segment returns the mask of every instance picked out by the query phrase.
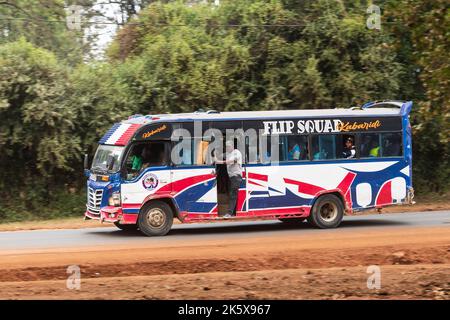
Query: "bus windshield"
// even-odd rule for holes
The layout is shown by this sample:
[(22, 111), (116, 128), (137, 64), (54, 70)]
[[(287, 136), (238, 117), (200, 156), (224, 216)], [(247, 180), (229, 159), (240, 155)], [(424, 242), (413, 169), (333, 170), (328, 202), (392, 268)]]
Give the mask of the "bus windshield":
[(97, 150), (92, 163), (92, 171), (108, 171), (107, 163), (109, 156), (113, 156), (114, 160), (113, 165), (111, 172), (116, 172), (119, 170), (120, 162), (124, 149), (124, 147), (122, 146), (100, 145)]

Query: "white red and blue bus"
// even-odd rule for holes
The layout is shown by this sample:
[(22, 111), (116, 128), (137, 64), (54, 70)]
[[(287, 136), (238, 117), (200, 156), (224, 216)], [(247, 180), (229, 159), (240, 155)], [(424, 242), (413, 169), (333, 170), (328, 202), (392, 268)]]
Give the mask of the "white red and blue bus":
[[(242, 182), (239, 189), (235, 215), (230, 220), (262, 218), (296, 223), (305, 220), (317, 228), (337, 228), (345, 214), (352, 215), (364, 210), (399, 204), (410, 204), (413, 198), (412, 177), (412, 139), (409, 118), (412, 101), (379, 101), (368, 103), (359, 108), (339, 109), (291, 110), (236, 112), (220, 112), (214, 111), (159, 115), (137, 115), (114, 125), (101, 139), (90, 169), (85, 169), (87, 180), (87, 208), (84, 217), (113, 223), (120, 229), (138, 229), (148, 236), (168, 234), (175, 217), (183, 223), (220, 220), (227, 210), (229, 183), (226, 166), (215, 164), (209, 148), (213, 140), (222, 143), (211, 131), (228, 136), (228, 132), (240, 132), (232, 137), (236, 146), (243, 154)], [(353, 157), (345, 157), (343, 151), (347, 140), (353, 141)], [(247, 136), (247, 132), (257, 132), (256, 138)]]

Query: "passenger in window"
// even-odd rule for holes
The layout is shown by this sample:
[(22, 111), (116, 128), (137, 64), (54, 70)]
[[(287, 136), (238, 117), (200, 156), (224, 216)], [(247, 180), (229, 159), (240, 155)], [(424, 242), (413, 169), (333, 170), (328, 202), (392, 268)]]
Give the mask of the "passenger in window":
[(132, 169), (133, 172), (137, 172), (140, 171), (142, 164), (142, 156), (138, 154), (134, 154), (131, 159)]
[(369, 157), (379, 157), (380, 153), (380, 147), (377, 141), (372, 139), (371, 146), (369, 153)]
[(371, 146), (371, 136), (367, 135), (364, 135), (363, 142), (362, 140), (360, 151), (360, 156), (363, 157), (368, 157), (369, 155), (370, 150)]
[(141, 156), (142, 160), (142, 164), (139, 170), (142, 171), (150, 165), (152, 154), (152, 148), (148, 145), (147, 145), (143, 148)]
[(383, 150), (383, 156), (399, 156), (401, 153), (401, 147), (400, 140), (398, 136), (397, 136), (392, 135), (387, 137), (384, 141)]
[(150, 148), (149, 147), (147, 152), (145, 158), (144, 156), (144, 161), (142, 170), (148, 167), (155, 166), (160, 166), (165, 165), (165, 161), (164, 146), (163, 144), (155, 144)]
[(343, 152), (343, 156), (344, 158), (349, 159), (354, 158), (356, 154), (356, 150), (354, 145), (354, 141), (352, 137), (348, 137), (345, 141), (344, 151)]
[(301, 149), (300, 148), (299, 144), (294, 141), (290, 140), (289, 143), (289, 149), (288, 156), (288, 160), (300, 160)]
[(308, 146), (307, 142), (304, 142), (299, 144), (300, 148), (300, 160), (307, 160), (308, 158)]
[(325, 149), (322, 149), (322, 151), (315, 153), (313, 157), (314, 160), (318, 160), (327, 159), (328, 155), (328, 154)]
[[(131, 177), (135, 177), (146, 168), (148, 167), (148, 163), (147, 159), (149, 159), (150, 155), (150, 150), (149, 146), (145, 146), (141, 149), (140, 148), (136, 150), (136, 154), (133, 155), (131, 159)], [(141, 151), (139, 152), (140, 149)]]

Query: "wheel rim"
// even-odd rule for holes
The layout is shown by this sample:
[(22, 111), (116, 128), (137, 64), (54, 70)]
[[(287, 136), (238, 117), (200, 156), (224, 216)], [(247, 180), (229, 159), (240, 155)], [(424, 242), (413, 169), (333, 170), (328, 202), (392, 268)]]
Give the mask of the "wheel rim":
[(151, 209), (147, 214), (147, 220), (148, 222), (152, 227), (159, 228), (165, 224), (166, 220), (166, 216), (164, 212), (161, 209), (157, 208), (153, 208), (155, 209)]
[(320, 209), (320, 217), (326, 222), (333, 222), (336, 218), (338, 214), (338, 209), (336, 205), (333, 203), (329, 202), (324, 204), (323, 204)]

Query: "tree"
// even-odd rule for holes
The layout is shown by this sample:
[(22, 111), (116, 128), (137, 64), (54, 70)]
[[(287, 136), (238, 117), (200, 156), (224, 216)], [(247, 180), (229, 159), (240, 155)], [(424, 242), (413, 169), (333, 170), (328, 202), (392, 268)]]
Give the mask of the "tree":
[[(82, 62), (84, 55), (89, 52), (89, 44), (83, 42), (83, 31), (68, 30), (65, 22), (66, 18), (65, 0), (0, 0), (0, 44), (10, 42), (16, 41), (22, 37), (36, 46), (47, 49), (55, 54), (58, 58), (67, 62), (72, 65), (75, 65)], [(84, 0), (84, 4), (88, 5), (94, 0)]]
[(66, 107), (65, 92), (67, 88), (67, 73), (52, 53), (35, 47), (24, 39), (20, 40), (0, 46), (0, 147), (2, 151), (0, 155), (0, 191), (12, 190), (28, 178), (35, 178), (46, 185), (57, 178), (58, 172), (68, 172), (72, 171), (71, 160), (79, 156), (79, 139), (76, 135), (74, 113)]
[(450, 8), (446, 0), (431, 1), (418, 1), (406, 0), (399, 3), (394, 1), (388, 3), (386, 15), (388, 21), (392, 23), (391, 30), (396, 36), (396, 43), (398, 51), (407, 71), (403, 77), (404, 87), (410, 98), (415, 100), (416, 104), (412, 117), (413, 124), (415, 164), (414, 171), (417, 184), (421, 190), (439, 192), (445, 191), (449, 186), (450, 172), (450, 62), (448, 55), (450, 48)]

